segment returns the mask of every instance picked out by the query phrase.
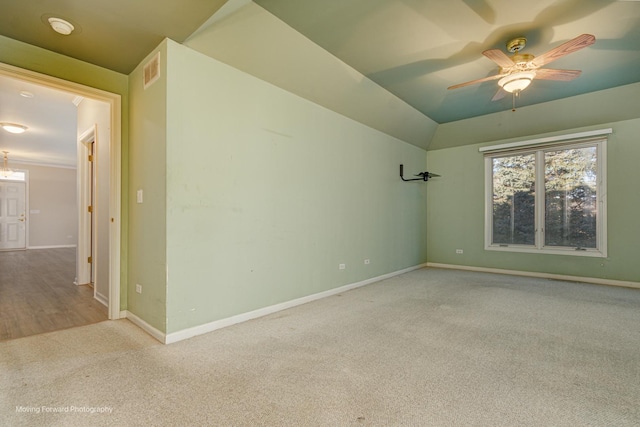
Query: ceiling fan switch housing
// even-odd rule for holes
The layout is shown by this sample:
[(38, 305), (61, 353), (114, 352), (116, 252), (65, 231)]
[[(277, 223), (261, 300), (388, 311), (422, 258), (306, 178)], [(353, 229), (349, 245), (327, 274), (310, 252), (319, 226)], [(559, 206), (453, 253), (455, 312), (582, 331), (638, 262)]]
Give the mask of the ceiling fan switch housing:
[(506, 45), (507, 50), (512, 53), (515, 53), (523, 49), (526, 45), (526, 38), (522, 37), (518, 37), (508, 42)]

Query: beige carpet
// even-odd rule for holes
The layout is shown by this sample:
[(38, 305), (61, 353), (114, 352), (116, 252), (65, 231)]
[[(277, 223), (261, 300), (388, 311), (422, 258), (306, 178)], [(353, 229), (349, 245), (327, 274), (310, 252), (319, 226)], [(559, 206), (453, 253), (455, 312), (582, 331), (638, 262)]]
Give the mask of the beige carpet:
[(640, 290), (496, 275), (433, 269), (423, 269), (286, 311), (164, 347), (126, 320), (108, 322), (0, 343), (0, 426), (147, 426), (151, 425), (292, 426), (462, 426), (640, 426)]

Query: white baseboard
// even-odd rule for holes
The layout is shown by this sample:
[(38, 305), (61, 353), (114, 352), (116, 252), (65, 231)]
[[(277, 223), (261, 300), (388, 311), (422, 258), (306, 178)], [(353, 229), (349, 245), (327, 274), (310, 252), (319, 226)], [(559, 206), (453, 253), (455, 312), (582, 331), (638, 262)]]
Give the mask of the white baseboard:
[(148, 333), (154, 338), (161, 342), (161, 343), (165, 343), (166, 339), (166, 334), (157, 329), (149, 324), (145, 321), (136, 315), (126, 310), (120, 312), (120, 318), (125, 318), (127, 319)]
[(169, 344), (184, 340), (192, 337), (210, 332), (226, 327), (291, 308), (317, 300), (331, 296), (386, 279), (418, 269), (426, 267), (426, 263), (379, 276), (359, 282), (346, 285), (318, 293), (248, 312), (215, 321), (194, 327), (167, 334), (163, 342)]
[(426, 266), (432, 268), (436, 268), (453, 269), (469, 271), (502, 274), (522, 276), (560, 280), (595, 284), (613, 286), (635, 288), (640, 289), (640, 282), (624, 281), (608, 279), (584, 277), (546, 273), (511, 270), (459, 265), (432, 263), (427, 263)]
[(101, 294), (97, 293), (95, 293), (94, 298), (99, 302), (108, 308), (109, 306), (108, 298)]
[(29, 246), (25, 249), (33, 250), (44, 249), (48, 249), (67, 248), (75, 248), (78, 246), (74, 244), (72, 245), (58, 245), (38, 246)]

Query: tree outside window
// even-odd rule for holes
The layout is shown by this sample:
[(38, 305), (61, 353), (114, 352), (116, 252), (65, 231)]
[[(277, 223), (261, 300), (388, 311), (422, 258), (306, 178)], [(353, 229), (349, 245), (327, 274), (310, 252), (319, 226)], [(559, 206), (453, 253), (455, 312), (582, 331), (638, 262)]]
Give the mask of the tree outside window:
[(487, 194), (490, 219), (487, 223), (487, 249), (504, 248), (543, 251), (563, 250), (600, 252), (604, 242), (600, 242), (604, 225), (597, 208), (604, 202), (600, 196), (604, 179), (604, 169), (597, 157), (602, 156), (604, 140), (575, 145), (540, 149), (533, 151), (510, 153), (495, 153), (487, 157), (487, 168), (490, 175), (490, 188)]

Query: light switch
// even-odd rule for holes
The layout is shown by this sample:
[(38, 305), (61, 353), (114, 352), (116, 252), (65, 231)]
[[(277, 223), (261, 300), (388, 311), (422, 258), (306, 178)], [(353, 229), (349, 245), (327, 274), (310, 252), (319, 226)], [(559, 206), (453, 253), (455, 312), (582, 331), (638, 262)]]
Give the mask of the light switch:
[(143, 203), (143, 191), (142, 189), (138, 189), (137, 192), (137, 203)]

